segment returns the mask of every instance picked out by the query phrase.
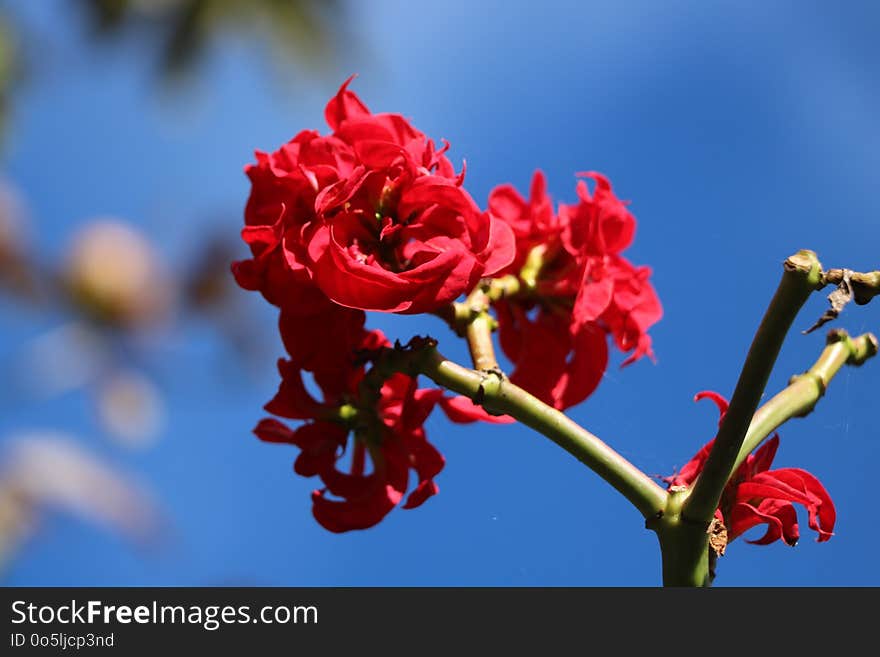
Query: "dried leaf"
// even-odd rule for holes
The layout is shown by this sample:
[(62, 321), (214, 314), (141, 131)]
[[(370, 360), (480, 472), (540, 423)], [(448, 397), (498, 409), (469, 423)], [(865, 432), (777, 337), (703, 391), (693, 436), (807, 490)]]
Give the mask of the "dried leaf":
[(851, 282), (852, 271), (847, 269), (843, 271), (843, 276), (837, 287), (828, 297), (831, 307), (819, 318), (815, 324), (803, 332), (803, 334), (808, 334), (816, 330), (832, 320), (836, 319), (844, 308), (853, 298), (853, 290)]
[(709, 547), (716, 556), (723, 556), (725, 552), (728, 541), (728, 534), (726, 526), (720, 519), (716, 517), (711, 522), (707, 530), (709, 537)]

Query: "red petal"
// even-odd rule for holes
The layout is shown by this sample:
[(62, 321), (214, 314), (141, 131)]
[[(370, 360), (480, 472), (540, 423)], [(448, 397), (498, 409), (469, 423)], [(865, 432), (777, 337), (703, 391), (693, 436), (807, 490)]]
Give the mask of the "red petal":
[(586, 202), (590, 202), (598, 209), (598, 217), (597, 236), (599, 249), (604, 253), (619, 253), (628, 247), (632, 242), (634, 236), (636, 224), (635, 219), (625, 206), (613, 193), (610, 182), (604, 175), (596, 172), (585, 172), (577, 175), (592, 178), (596, 184), (596, 189), (591, 199), (588, 198)]
[(729, 403), (725, 397), (713, 391), (702, 391), (697, 393), (694, 397), (694, 402), (707, 398), (713, 401), (718, 408), (720, 414), (719, 421), (719, 427), (729, 407)]
[(277, 443), (294, 444), (294, 432), (287, 426), (276, 419), (268, 418), (263, 418), (258, 424), (253, 431), (256, 436), (261, 440), (272, 443)]
[(483, 276), (490, 276), (502, 270), (513, 262), (516, 255), (516, 240), (513, 231), (509, 225), (495, 218), (488, 213), (484, 213), (481, 220), (489, 223), (489, 234), (485, 248), (478, 254), (478, 258), (483, 262), (484, 269), (482, 273)]
[(363, 103), (356, 94), (347, 90), (347, 87), (357, 75), (352, 75), (342, 84), (336, 95), (330, 100), (325, 109), (325, 119), (329, 127), (334, 130), (338, 129), (341, 123), (349, 118), (354, 118), (365, 115), (370, 115), (370, 111)]
[(714, 443), (714, 439), (702, 447), (693, 458), (689, 461), (675, 474), (669, 477), (664, 477), (662, 480), (671, 486), (690, 486), (696, 479), (703, 468)]
[[(815, 476), (804, 470), (796, 468), (783, 468), (757, 474), (743, 491), (737, 490), (737, 496), (753, 495), (787, 500), (800, 503), (809, 511), (809, 526), (819, 534), (817, 541), (822, 542), (828, 540), (833, 534), (833, 530), (836, 519), (836, 511), (828, 492)], [(747, 485), (743, 484), (740, 489)]]
[(490, 193), (488, 203), (489, 212), (513, 227), (517, 234), (527, 235), (531, 232), (532, 224), (528, 203), (511, 184), (496, 186)]
[(438, 475), (445, 465), (445, 460), (441, 453), (424, 438), (424, 432), (419, 435), (410, 437), (406, 442), (405, 448), (408, 453), (411, 465), (416, 472), (418, 479), (417, 487), (408, 497), (402, 508), (407, 509), (417, 508), (429, 498), (440, 490), (432, 478)]
[(341, 305), (358, 309), (391, 312), (397, 312), (407, 309), (412, 305), (410, 289), (400, 276), (379, 266), (371, 266), (358, 262), (341, 246), (330, 238), (330, 228), (322, 227), (315, 234), (309, 246), (310, 257), (314, 260), (312, 270), (317, 284), (332, 300)]
[(556, 407), (562, 401), (554, 396), (554, 390), (567, 371), (567, 358), (571, 348), (572, 340), (567, 323), (563, 319), (540, 312), (534, 322), (529, 321), (524, 312), (516, 308), (518, 324), (517, 331), (520, 336), (520, 351), (509, 379), (543, 401)]
[(574, 318), (578, 324), (584, 324), (595, 321), (607, 310), (613, 299), (615, 287), (614, 280), (607, 278), (597, 281), (590, 281), (587, 275), (585, 275), (576, 298), (573, 311)]
[(761, 538), (747, 542), (759, 545), (767, 545), (783, 537), (787, 544), (792, 546), (796, 544), (799, 538), (799, 532), (796, 512), (791, 503), (778, 500), (763, 500), (757, 508), (748, 503), (738, 503), (734, 505), (730, 515), (729, 537), (730, 541), (757, 525), (767, 523), (767, 531)]
[(291, 419), (308, 419), (316, 417), (320, 411), (321, 406), (307, 391), (302, 379), (302, 370), (294, 365), (290, 361), (280, 358), (277, 365), (282, 378), (277, 394), (263, 408), (271, 414)]
[[(408, 469), (407, 457), (398, 447), (385, 441), (380, 450), (370, 450), (375, 460), (378, 456), (379, 462), (374, 461), (374, 472), (366, 476), (344, 474), (335, 470), (321, 474), (328, 489), (313, 492), (313, 514), (318, 522), (330, 531), (337, 532), (368, 528), (376, 524), (402, 500), (407, 485)], [(327, 491), (346, 498), (338, 501), (326, 498)]]
[(399, 502), (402, 497), (398, 491), (389, 485), (376, 485), (370, 495), (356, 502), (327, 499), (324, 490), (317, 490), (312, 492), (313, 514), (318, 523), (330, 531), (337, 533), (360, 529), (366, 529), (379, 523)]
[(507, 415), (492, 415), (485, 411), (481, 406), (476, 404), (470, 399), (464, 396), (444, 397), (440, 399), (441, 408), (450, 420), (457, 423), (471, 423), (477, 421), (482, 421), (491, 423), (504, 424), (512, 423), (517, 420)]
[(747, 462), (747, 477), (750, 478), (759, 473), (767, 471), (771, 465), (777, 451), (780, 440), (778, 434), (774, 434), (774, 436), (763, 444), (754, 454), (749, 456)]
[(345, 428), (339, 425), (327, 422), (316, 422), (303, 425), (295, 433), (295, 442), (302, 450), (294, 464), (294, 471), (301, 476), (309, 477), (323, 474), (333, 469), (339, 454), (340, 447), (344, 446), (348, 432)]
[(598, 324), (590, 323), (581, 326), (572, 341), (572, 354), (565, 372), (554, 387), (553, 394), (557, 408), (564, 409), (576, 405), (588, 397), (597, 388), (605, 373), (608, 361), (608, 347), (606, 334)]

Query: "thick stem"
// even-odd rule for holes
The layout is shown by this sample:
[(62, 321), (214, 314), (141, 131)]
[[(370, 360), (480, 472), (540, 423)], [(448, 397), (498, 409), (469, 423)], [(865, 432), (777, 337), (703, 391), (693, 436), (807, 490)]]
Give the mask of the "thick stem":
[[(831, 380), (845, 364), (859, 366), (878, 352), (878, 341), (871, 333), (852, 339), (842, 329), (829, 332), (827, 345), (814, 365), (804, 374), (793, 377), (789, 386), (772, 398), (755, 413), (734, 465), (734, 471), (761, 442), (787, 420), (809, 414), (824, 393)], [(663, 579), (666, 586), (708, 586), (713, 578), (712, 563), (715, 552), (709, 545), (708, 524), (687, 519), (681, 509), (682, 503), (687, 501), (687, 490), (672, 491), (665, 513), (647, 525), (657, 532), (663, 557)]]
[(660, 545), (662, 558), (662, 573), (664, 586), (693, 587), (705, 587), (711, 584), (710, 554), (707, 530), (703, 525), (687, 522), (681, 515), (682, 505), (686, 498), (686, 490), (674, 490), (668, 494), (668, 502), (664, 513), (647, 522), (646, 527), (656, 531)]
[(509, 415), (551, 439), (594, 471), (628, 499), (646, 518), (654, 517), (665, 508), (667, 493), (650, 478), (602, 441), (559, 411), (549, 406), (496, 373), (478, 372), (449, 361), (430, 346), (416, 361), (417, 370), (438, 384), (474, 400), (491, 413)]
[(710, 551), (708, 547), (708, 535), (704, 527), (680, 522), (677, 524), (657, 531), (661, 552), (663, 585), (667, 587), (709, 587), (712, 582), (710, 563)]
[(682, 515), (691, 522), (702, 523), (707, 528), (712, 519), (725, 485), (734, 469), (743, 441), (785, 337), (797, 313), (820, 282), (822, 275), (821, 265), (812, 251), (801, 251), (785, 260), (782, 279), (753, 340), (726, 414), (705, 465), (683, 506)]
[(663, 556), (663, 576), (665, 585), (692, 586), (708, 586), (712, 581), (710, 557), (709, 531), (724, 488), (736, 464), (745, 436), (785, 337), (797, 313), (821, 280), (822, 271), (816, 255), (809, 251), (801, 251), (785, 261), (782, 279), (754, 337), (728, 409), (701, 474), (690, 490), (672, 490), (666, 512), (648, 523), (648, 527), (657, 532)]

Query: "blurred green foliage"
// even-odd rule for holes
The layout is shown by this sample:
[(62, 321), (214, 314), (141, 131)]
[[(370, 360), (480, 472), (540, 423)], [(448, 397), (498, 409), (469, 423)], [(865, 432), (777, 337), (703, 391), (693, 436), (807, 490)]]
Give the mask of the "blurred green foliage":
[[(234, 34), (268, 46), (270, 51), (278, 57), (281, 71), (287, 70), (293, 61), (299, 70), (325, 72), (334, 55), (348, 40), (340, 38), (345, 0), (71, 0), (71, 5), (83, 13), (94, 34), (103, 40), (141, 36), (155, 46), (157, 68), (163, 80), (172, 81), (196, 72), (196, 66), (212, 44), (225, 34)], [(20, 80), (27, 59), (36, 55), (20, 47), (24, 25), (19, 25), (13, 12), (0, 13), (0, 140), (7, 126), (15, 81)]]
[(162, 73), (174, 77), (191, 70), (213, 38), (225, 30), (256, 29), (256, 38), (267, 40), (281, 56), (296, 58), (309, 68), (319, 67), (338, 45), (333, 38), (334, 28), (340, 19), (342, 7), (339, 0), (77, 0), (86, 8), (91, 24), (99, 35), (114, 36), (130, 29), (149, 31), (159, 43), (158, 58)]
[(4, 16), (0, 14), (0, 137), (2, 137), (6, 122), (11, 90), (14, 81), (18, 74), (19, 69), (14, 37), (8, 21)]

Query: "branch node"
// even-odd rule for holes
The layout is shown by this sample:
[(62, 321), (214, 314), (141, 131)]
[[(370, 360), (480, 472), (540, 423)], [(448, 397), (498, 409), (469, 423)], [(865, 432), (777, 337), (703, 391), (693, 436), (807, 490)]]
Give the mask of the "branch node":
[(827, 298), (831, 306), (816, 322), (814, 325), (803, 331), (803, 334), (808, 334), (816, 330), (827, 323), (836, 319), (848, 303), (853, 300), (854, 293), (851, 282), (851, 278), (854, 272), (848, 269), (844, 269), (839, 283), (837, 287)]
[(826, 337), (826, 344), (831, 345), (839, 342), (843, 342), (850, 339), (850, 337), (847, 331), (844, 329), (836, 328), (838, 329), (831, 329), (828, 333)]
[(852, 351), (847, 361), (847, 365), (860, 366), (869, 359), (877, 355), (880, 350), (880, 345), (876, 336), (871, 333), (866, 333), (852, 341)]
[(785, 260), (783, 264), (784, 270), (790, 272), (796, 272), (815, 279), (814, 285), (820, 284), (822, 277), (822, 267), (815, 252), (808, 250), (801, 250), (796, 253)]

